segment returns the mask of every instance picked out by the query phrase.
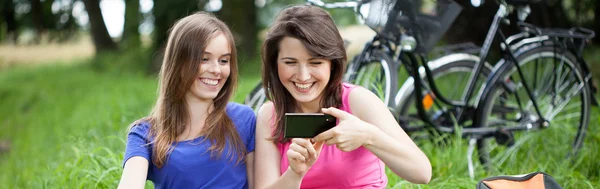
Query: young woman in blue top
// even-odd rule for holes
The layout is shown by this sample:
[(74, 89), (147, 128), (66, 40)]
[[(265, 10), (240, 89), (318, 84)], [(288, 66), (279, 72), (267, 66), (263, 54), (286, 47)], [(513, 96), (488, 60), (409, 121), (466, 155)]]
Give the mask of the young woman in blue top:
[(254, 136), (256, 119), (252, 110), (246, 106), (228, 102), (237, 83), (237, 72), (236, 51), (232, 34), (225, 24), (213, 16), (206, 13), (196, 13), (179, 20), (171, 29), (159, 77), (158, 99), (149, 117), (136, 121), (132, 126), (128, 134), (124, 162), (124, 169), (118, 188), (143, 188), (146, 180), (151, 180), (156, 188), (251, 188), (253, 177)]

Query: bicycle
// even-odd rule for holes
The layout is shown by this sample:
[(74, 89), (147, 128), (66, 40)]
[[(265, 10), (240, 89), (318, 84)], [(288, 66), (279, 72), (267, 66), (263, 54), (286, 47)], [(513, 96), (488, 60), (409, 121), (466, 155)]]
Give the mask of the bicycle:
[[(471, 157), (476, 145), (479, 153), (479, 160), (487, 169), (491, 169), (492, 162), (503, 162), (491, 156), (503, 155), (492, 150), (505, 151), (501, 146), (511, 146), (514, 142), (513, 132), (534, 130), (548, 128), (550, 121), (564, 108), (574, 95), (578, 95), (581, 102), (578, 126), (572, 148), (567, 155), (575, 155), (581, 146), (589, 118), (589, 102), (598, 103), (590, 95), (595, 89), (591, 84), (591, 75), (585, 62), (581, 56), (586, 41), (594, 36), (593, 32), (584, 28), (544, 30), (525, 23), (529, 1), (505, 0), (497, 1), (500, 5), (478, 57), (473, 55), (462, 53), (450, 54), (429, 62), (425, 54), (448, 25), (447, 15), (435, 17), (418, 14), (415, 2), (400, 0), (373, 0), (357, 2), (356, 7), (366, 3), (372, 3), (370, 8), (388, 15), (376, 15), (374, 22), (368, 22), (370, 16), (366, 16), (367, 24), (378, 33), (371, 42), (365, 45), (364, 50), (349, 64), (346, 75), (346, 81), (350, 81), (378, 92), (391, 111), (396, 115), (401, 126), (409, 133), (429, 128), (442, 133), (451, 133), (458, 132), (469, 140), (468, 158), (471, 177), (473, 177), (473, 165)], [(470, 75), (458, 101), (443, 95), (437, 85), (448, 74)], [(497, 28), (511, 11), (513, 6), (517, 7), (521, 29), (521, 33), (507, 37)], [(496, 36), (500, 37), (502, 58), (492, 70), (486, 62), (487, 55)], [(553, 69), (547, 69), (538, 77), (538, 69), (544, 59), (561, 60)], [(395, 94), (400, 66), (404, 66), (410, 77)], [(539, 99), (546, 100), (551, 99), (554, 106), (540, 106), (537, 97), (548, 94), (553, 96)], [(531, 62), (536, 62), (533, 71), (533, 78), (525, 78), (522, 69), (531, 68)], [(563, 97), (555, 95), (572, 83), (578, 84)], [(552, 119), (548, 119), (539, 111), (547, 107), (560, 109), (547, 114)], [(534, 80), (532, 87), (540, 86), (543, 88), (532, 93), (527, 80)], [(456, 8), (452, 8), (452, 1), (445, 1), (450, 8), (450, 13), (456, 14)], [(552, 85), (541, 82), (551, 80)], [(548, 71), (558, 71), (556, 75)], [(516, 125), (506, 125), (506, 123), (516, 123)], [(526, 96), (530, 101), (524, 102)], [(572, 113), (566, 115), (573, 117)]]
[[(513, 156), (509, 153), (502, 153), (514, 145), (523, 146), (526, 140), (522, 140), (515, 144), (513, 131), (526, 131), (550, 128), (550, 122), (560, 123), (561, 119), (575, 121), (576, 129), (554, 129), (553, 133), (547, 132), (543, 135), (555, 134), (556, 146), (559, 152), (567, 151), (567, 158), (576, 155), (582, 145), (589, 120), (590, 104), (599, 105), (592, 95), (597, 89), (592, 85), (590, 69), (581, 55), (587, 41), (594, 37), (594, 32), (588, 29), (578, 27), (570, 29), (542, 29), (524, 22), (529, 12), (529, 5), (534, 1), (520, 0), (498, 0), (499, 7), (480, 52), (478, 62), (470, 79), (466, 92), (458, 103), (436, 97), (443, 103), (450, 105), (451, 109), (447, 109), (436, 112), (434, 116), (427, 116), (423, 106), (416, 102), (417, 117), (429, 125), (434, 125), (437, 131), (454, 132), (450, 124), (450, 119), (455, 120), (461, 128), (460, 132), (469, 138), (469, 148), (468, 153), (470, 174), (473, 178), (473, 166), (471, 158), (476, 145), (480, 160), (487, 170), (498, 169), (509, 157), (517, 161), (520, 156)], [(467, 99), (471, 99), (477, 86), (476, 82), (472, 82), (483, 67), (494, 38), (500, 40), (502, 57), (496, 64), (479, 93), (475, 96), (476, 102), (470, 106)], [(400, 90), (398, 95), (400, 99), (396, 111), (406, 117), (404, 113), (411, 101), (401, 101), (406, 96), (416, 96), (417, 102), (423, 101), (430, 93), (416, 82), (414, 86), (416, 93), (406, 90)], [(507, 23), (506, 16), (516, 7), (521, 32), (507, 38), (499, 28), (500, 23)], [(568, 137), (556, 136), (558, 134), (562, 135), (566, 133), (574, 136), (570, 146), (566, 146), (564, 141), (557, 141)], [(416, 60), (409, 55), (409, 61), (402, 63), (410, 64)], [(427, 72), (427, 77), (430, 83), (435, 84), (429, 76), (432, 72)], [(435, 85), (432, 85), (433, 94), (440, 95), (435, 90)], [(580, 103), (569, 105), (575, 100), (579, 99)], [(403, 87), (413, 85), (410, 80)], [(531, 75), (525, 75), (525, 70), (530, 70)], [(413, 71), (412, 78), (420, 77)], [(580, 106), (580, 110), (572, 110)], [(428, 66), (424, 66), (426, 73)], [(566, 114), (559, 117), (559, 113)]]

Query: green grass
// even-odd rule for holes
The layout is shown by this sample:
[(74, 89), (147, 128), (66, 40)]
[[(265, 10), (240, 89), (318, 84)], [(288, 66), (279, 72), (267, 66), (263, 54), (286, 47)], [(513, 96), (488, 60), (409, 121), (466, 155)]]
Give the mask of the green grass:
[[(8, 153), (0, 154), (0, 188), (115, 188), (119, 181), (127, 127), (132, 121), (147, 115), (155, 100), (157, 83), (155, 76), (148, 76), (126, 65), (99, 69), (86, 61), (82, 63), (59, 66), (49, 65), (33, 68), (13, 67), (0, 72), (0, 141), (11, 141), (11, 149)], [(389, 180), (388, 188), (474, 188), (478, 180), (491, 175), (510, 174), (522, 174), (537, 171), (543, 171), (555, 177), (564, 188), (592, 188), (600, 185), (599, 163), (600, 135), (598, 109), (594, 108), (584, 149), (573, 163), (564, 161), (559, 157), (546, 161), (537, 161), (535, 157), (506, 163), (501, 172), (487, 173), (476, 163), (476, 180), (471, 180), (467, 173), (466, 141), (450, 136), (451, 142), (443, 147), (427, 140), (417, 142), (430, 159), (433, 167), (433, 179), (429, 185), (415, 185), (398, 178), (388, 170)], [(253, 88), (259, 79), (259, 67), (256, 60), (243, 60), (238, 91), (234, 101), (242, 102), (245, 94)], [(554, 148), (542, 145), (521, 148), (517, 153), (533, 153), (537, 156), (544, 156), (544, 151)], [(97, 61), (109, 62), (118, 58), (109, 56)], [(533, 137), (544, 138), (539, 134)], [(121, 71), (126, 67), (130, 71)]]

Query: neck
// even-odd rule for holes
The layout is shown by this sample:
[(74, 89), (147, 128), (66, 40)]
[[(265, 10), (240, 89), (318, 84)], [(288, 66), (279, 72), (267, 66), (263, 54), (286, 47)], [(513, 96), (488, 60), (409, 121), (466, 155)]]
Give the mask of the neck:
[(316, 113), (321, 112), (321, 108), (322, 108), (320, 103), (321, 99), (319, 98), (316, 99), (310, 102), (302, 103), (298, 102), (297, 105), (298, 112), (299, 111), (303, 113)]
[(200, 101), (196, 99), (187, 99), (187, 108), (189, 115), (188, 122), (183, 133), (179, 138), (182, 140), (192, 139), (200, 135), (203, 128), (204, 128), (207, 117), (209, 113), (213, 111), (214, 107), (212, 101)]

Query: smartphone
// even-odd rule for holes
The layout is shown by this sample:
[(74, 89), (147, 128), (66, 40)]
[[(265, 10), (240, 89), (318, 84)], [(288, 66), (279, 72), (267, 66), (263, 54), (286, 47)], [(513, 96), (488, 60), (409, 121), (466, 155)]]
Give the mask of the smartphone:
[(285, 125), (284, 138), (312, 138), (323, 132), (328, 130), (332, 128), (336, 125), (336, 118), (332, 115), (320, 113), (285, 113)]

